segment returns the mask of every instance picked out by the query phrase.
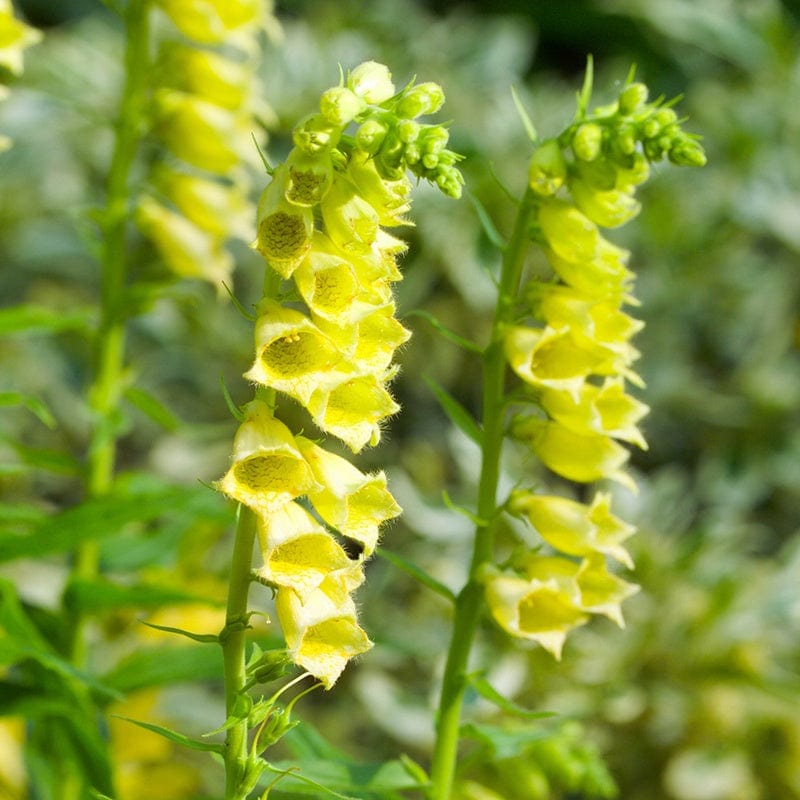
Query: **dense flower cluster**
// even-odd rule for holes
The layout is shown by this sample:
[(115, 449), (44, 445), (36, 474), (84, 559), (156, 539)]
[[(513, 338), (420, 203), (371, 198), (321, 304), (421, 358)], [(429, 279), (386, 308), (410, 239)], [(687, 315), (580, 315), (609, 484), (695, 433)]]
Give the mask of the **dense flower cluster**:
[[(627, 268), (628, 253), (605, 239), (599, 229), (621, 226), (640, 211), (634, 190), (649, 177), (649, 162), (667, 155), (676, 164), (701, 165), (705, 158), (696, 139), (682, 131), (675, 112), (659, 102), (647, 103), (647, 88), (641, 83), (628, 83), (616, 102), (587, 115), (584, 108), (561, 137), (540, 143), (530, 162), (529, 183), (535, 206), (532, 236), (543, 247), (554, 277), (529, 284), (520, 321), (507, 329), (504, 342), (507, 362), (526, 387), (527, 409), (512, 421), (511, 435), (527, 444), (548, 469), (571, 482), (586, 483), (609, 479), (636, 490), (626, 467), (630, 453), (620, 442), (647, 448), (637, 424), (649, 409), (626, 392), (626, 384), (643, 385), (632, 365), (639, 355), (630, 340), (643, 325), (622, 309), (636, 303), (632, 296), (633, 275)], [(527, 554), (509, 572), (493, 574), (487, 585), (487, 599), (494, 617), (507, 632), (536, 641), (558, 657), (569, 629), (585, 623), (592, 614), (603, 614), (622, 625), (620, 603), (638, 588), (608, 572), (606, 555), (631, 568), (631, 559), (622, 544), (634, 529), (611, 513), (609, 493), (597, 492), (589, 504), (519, 489), (509, 498), (508, 511), (526, 518), (556, 554)]]
[[(29, 26), (14, 16), (11, 0), (0, 0), (0, 80), (4, 77), (4, 72), (14, 76), (20, 75), (23, 70), (23, 53), (25, 49), (39, 41), (42, 36), (39, 31)], [(0, 135), (0, 153), (11, 147), (12, 142), (9, 137)], [(6, 97), (9, 89), (0, 81), (0, 102)]]
[[(381, 472), (365, 475), (344, 458), (293, 432), (276, 417), (270, 398), (281, 392), (304, 407), (320, 431), (340, 439), (354, 452), (380, 441), (382, 421), (400, 409), (387, 388), (396, 371), (392, 354), (410, 335), (395, 317), (392, 284), (402, 278), (396, 261), (407, 245), (384, 229), (407, 224), (411, 186), (405, 168), (435, 182), (445, 193), (457, 195), (462, 184), (455, 154), (443, 148), (448, 136), (442, 127), (418, 123), (414, 117), (437, 110), (445, 98), (435, 84), (411, 85), (397, 93), (387, 67), (370, 61), (355, 68), (341, 84), (323, 93), (319, 112), (306, 117), (294, 130), (294, 147), (283, 164), (275, 168), (258, 205), (256, 246), (284, 289), (268, 293), (257, 306), (254, 364), (245, 376), (261, 387), (236, 435), (231, 468), (219, 483), (221, 490), (256, 512), (263, 563), (258, 575), (276, 591), (276, 608), (292, 659), (330, 688), (349, 660), (372, 645), (359, 624), (351, 593), (363, 582), (363, 560), (375, 551), (381, 523), (401, 513)], [(340, 536), (357, 544), (359, 558), (350, 558)], [(391, 138), (402, 129), (406, 139)]]
[(229, 280), (234, 262), (224, 243), (230, 238), (252, 241), (251, 169), (259, 161), (253, 138), (271, 112), (257, 90), (258, 36), (275, 23), (263, 0), (158, 0), (158, 5), (170, 19), (174, 33), (166, 36), (155, 71), (159, 83), (153, 95), (154, 130), (169, 156), (156, 165), (151, 178), (151, 192), (140, 199), (136, 213), (137, 224), (154, 243), (169, 269), (179, 276), (206, 279), (221, 288), (222, 282)]

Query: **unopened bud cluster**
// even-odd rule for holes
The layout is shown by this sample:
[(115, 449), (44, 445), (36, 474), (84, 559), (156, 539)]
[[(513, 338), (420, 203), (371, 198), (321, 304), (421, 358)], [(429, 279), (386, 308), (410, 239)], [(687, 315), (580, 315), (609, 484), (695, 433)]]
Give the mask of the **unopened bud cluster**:
[[(647, 89), (642, 83), (628, 83), (615, 103), (579, 117), (560, 137), (539, 143), (530, 161), (529, 184), (533, 207), (532, 237), (543, 249), (553, 274), (526, 286), (517, 323), (508, 327), (504, 342), (507, 361), (525, 386), (528, 408), (513, 420), (511, 434), (530, 448), (550, 471), (569, 481), (585, 484), (611, 479), (635, 491), (635, 483), (626, 469), (629, 453), (621, 442), (647, 448), (637, 424), (649, 409), (627, 393), (627, 384), (643, 385), (632, 365), (639, 355), (630, 340), (644, 325), (622, 309), (632, 303), (633, 274), (627, 268), (629, 253), (606, 240), (599, 229), (620, 226), (640, 212), (634, 189), (648, 178), (650, 162), (667, 155), (674, 164), (702, 165), (706, 159), (696, 138), (682, 131), (676, 113), (659, 102), (647, 103)], [(631, 567), (630, 557), (622, 545), (634, 529), (611, 513), (609, 493), (596, 492), (590, 503), (520, 489), (509, 499), (508, 510), (527, 519), (554, 553), (532, 553), (519, 559), (508, 572), (493, 574), (487, 582), (487, 598), (495, 619), (511, 634), (534, 640), (558, 656), (569, 630), (586, 622), (592, 614), (603, 614), (622, 625), (620, 602), (637, 590), (607, 569), (606, 556)]]
[(255, 166), (259, 158), (252, 137), (271, 112), (257, 90), (258, 38), (274, 21), (262, 0), (157, 0), (157, 4), (170, 19), (174, 33), (163, 40), (154, 73), (159, 82), (153, 94), (154, 132), (168, 153), (153, 169), (150, 192), (140, 199), (136, 213), (137, 225), (152, 240), (168, 268), (178, 276), (205, 279), (219, 286), (230, 279), (234, 260), (225, 247), (226, 239), (237, 238), (247, 241), (252, 238), (251, 176), (247, 166)]
[[(402, 278), (396, 260), (406, 249), (405, 243), (384, 229), (408, 224), (411, 184), (406, 173), (417, 165), (394, 153), (393, 170), (387, 170), (382, 146), (361, 147), (359, 131), (376, 119), (392, 131), (413, 120), (394, 113), (399, 106), (417, 115), (438, 108), (445, 98), (436, 84), (422, 84), (396, 93), (386, 66), (367, 61), (348, 74), (346, 82), (322, 93), (319, 111), (303, 119), (294, 130), (294, 146), (284, 163), (276, 167), (258, 205), (256, 247), (281, 283), (281, 290), (264, 297), (257, 306), (254, 364), (245, 376), (259, 386), (259, 395), (281, 393), (304, 407), (320, 432), (336, 437), (355, 452), (379, 442), (383, 420), (400, 410), (387, 388), (397, 369), (392, 363), (394, 352), (410, 335), (396, 318), (392, 284)], [(313, 434), (297, 434), (276, 417), (272, 404), (258, 398), (246, 408), (246, 419), (236, 435), (232, 465), (219, 484), (222, 491), (249, 507), (257, 516), (263, 563), (259, 576), (276, 590), (276, 607), (291, 658), (330, 688), (349, 660), (372, 645), (358, 623), (352, 592), (363, 582), (363, 562), (377, 546), (380, 524), (400, 513), (381, 472), (366, 474), (313, 440)], [(448, 194), (461, 187), (461, 176), (455, 168), (431, 163), (428, 176)], [(345, 540), (357, 543), (361, 555), (352, 559), (344, 548)], [(420, 126), (421, 131), (439, 130), (434, 126)]]
[[(6, 98), (9, 90), (5, 84), (5, 79), (8, 75), (17, 76), (23, 72), (23, 54), (25, 49), (38, 42), (41, 38), (40, 32), (26, 24), (14, 15), (11, 0), (0, 0), (0, 101)], [(0, 153), (12, 147), (12, 142), (9, 137), (0, 135)]]

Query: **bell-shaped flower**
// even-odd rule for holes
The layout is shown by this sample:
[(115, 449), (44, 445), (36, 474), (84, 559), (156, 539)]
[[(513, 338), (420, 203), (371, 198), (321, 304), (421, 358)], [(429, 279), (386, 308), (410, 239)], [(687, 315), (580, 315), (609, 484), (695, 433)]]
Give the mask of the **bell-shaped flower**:
[(586, 377), (597, 369), (606, 360), (606, 354), (596, 348), (586, 350), (580, 346), (569, 328), (556, 329), (552, 327), (541, 329), (523, 326), (513, 326), (507, 330), (505, 338), (505, 351), (509, 364), (519, 377), (531, 385), (563, 390), (571, 393), (576, 397)]
[(324, 527), (319, 524), (307, 511), (295, 502), (289, 502), (267, 514), (257, 517), (257, 530), (264, 565), (258, 569), (259, 576), (277, 586), (293, 589), (301, 601), (305, 601), (310, 593), (327, 580), (328, 593), (342, 601), (363, 582), (363, 571), (360, 562), (350, 560), (344, 550)]
[(283, 306), (273, 300), (264, 300), (259, 305), (260, 315), (256, 323), (255, 334), (256, 359), (253, 366), (244, 376), (250, 380), (293, 396), (306, 406), (313, 393), (330, 388), (342, 382), (344, 375), (351, 371), (342, 362), (341, 355), (333, 343), (303, 313)]
[(184, 216), (200, 228), (223, 240), (232, 235), (248, 241), (253, 237), (251, 217), (252, 209), (248, 200), (245, 187), (232, 183), (218, 181), (166, 167), (162, 167), (154, 174), (154, 182), (165, 195), (171, 200)]
[(383, 380), (373, 375), (365, 375), (349, 379), (330, 390), (320, 389), (310, 399), (307, 407), (318, 427), (322, 430), (339, 438), (356, 453), (366, 445), (375, 446), (380, 440), (381, 431), (380, 424), (383, 420), (399, 411), (399, 406), (385, 388)]
[(572, 204), (557, 198), (548, 198), (540, 205), (538, 219), (539, 225), (549, 247), (560, 257), (569, 261), (586, 262), (591, 261), (595, 256), (601, 236), (596, 225)]
[(332, 185), (333, 179), (333, 162), (330, 152), (324, 150), (314, 155), (310, 155), (295, 147), (285, 162), (287, 173), (285, 195), (287, 200), (296, 205), (312, 207), (319, 204)]
[(277, 616), (283, 630), (288, 650), (292, 660), (322, 682), (326, 689), (330, 689), (341, 674), (350, 659), (370, 649), (372, 643), (358, 623), (355, 606), (349, 597), (342, 599), (332, 597), (324, 583), (314, 590), (303, 601), (292, 589), (278, 588), (275, 601)]
[(343, 458), (329, 452), (303, 437), (297, 437), (298, 446), (311, 467), (317, 482), (322, 488), (309, 493), (309, 499), (322, 519), (342, 534), (361, 543), (364, 548), (364, 557), (370, 557), (377, 544), (380, 525), (387, 520), (398, 516), (402, 511), (387, 488), (385, 475), (382, 471), (367, 476)]
[(287, 176), (285, 168), (281, 165), (273, 174), (273, 178), (259, 199), (257, 214), (257, 238), (254, 246), (283, 278), (289, 278), (311, 247), (314, 233), (314, 218), (311, 208), (296, 205), (288, 202), (285, 197)]
[(319, 320), (318, 325), (335, 344), (352, 366), (356, 374), (382, 374), (391, 363), (396, 350), (411, 337), (411, 333), (394, 317), (395, 303), (387, 303), (378, 307), (372, 306), (372, 311), (351, 324), (342, 324), (342, 319), (335, 322)]
[(249, 29), (252, 31), (263, 23), (265, 10), (262, 0), (157, 0), (158, 4), (170, 18), (177, 28), (190, 39), (207, 44), (217, 44), (229, 42)]
[(635, 492), (637, 486), (623, 468), (629, 457), (629, 452), (608, 436), (594, 434), (590, 435), (578, 434), (555, 422), (528, 417), (516, 420), (512, 428), (512, 434), (518, 439), (527, 443), (546, 466), (560, 476), (581, 483), (588, 483), (604, 479), (614, 480)]
[(221, 107), (233, 111), (248, 105), (251, 98), (253, 79), (252, 68), (247, 62), (226, 57), (215, 51), (175, 43), (171, 43), (164, 57), (164, 83)]
[(631, 193), (616, 189), (606, 190), (597, 189), (581, 179), (576, 177), (569, 181), (569, 189), (577, 207), (585, 216), (598, 225), (607, 228), (613, 228), (623, 225), (638, 214), (642, 205), (635, 199)]
[(220, 174), (227, 172), (243, 162), (253, 162), (255, 149), (252, 144), (252, 120), (248, 114), (236, 113), (190, 94), (169, 89), (160, 89), (156, 94), (157, 133), (168, 149), (178, 157), (191, 164), (207, 171)]
[(348, 254), (363, 284), (367, 285), (376, 280), (384, 280), (390, 282), (400, 281), (403, 277), (397, 265), (397, 258), (406, 252), (408, 244), (379, 227), (375, 241), (368, 252)]
[(626, 599), (639, 591), (639, 587), (620, 578), (608, 572), (605, 558), (600, 554), (593, 554), (585, 558), (578, 573), (577, 580), (581, 596), (581, 607), (589, 612), (606, 616), (621, 627), (625, 627), (621, 609), (621, 603)]
[(545, 247), (545, 252), (549, 262), (556, 274), (568, 285), (588, 296), (618, 302), (623, 300), (630, 301), (628, 295), (634, 275), (626, 266), (630, 253), (600, 237), (598, 247), (594, 257), (589, 260), (576, 260), (564, 258), (551, 249)]
[(403, 216), (411, 209), (410, 198), (411, 184), (406, 177), (396, 180), (386, 180), (379, 173), (372, 158), (367, 154), (357, 150), (349, 160), (345, 174), (355, 186), (359, 196), (368, 202), (377, 212), (380, 225), (388, 227), (413, 224)]
[(246, 408), (247, 417), (235, 434), (232, 466), (217, 485), (222, 492), (247, 506), (259, 514), (266, 515), (297, 497), (319, 488), (308, 464), (297, 447), (294, 437), (288, 427), (274, 417), (270, 408), (258, 401), (253, 401)]
[(629, 554), (621, 544), (635, 533), (635, 528), (612, 514), (610, 510), (611, 496), (607, 493), (597, 492), (591, 504), (587, 505), (564, 497), (540, 495), (518, 489), (513, 493), (509, 501), (509, 510), (513, 513), (525, 516), (543, 539), (555, 549), (568, 555), (585, 556), (598, 552), (611, 556), (629, 568), (633, 566)]
[(134, 216), (137, 225), (144, 234), (153, 241), (168, 268), (178, 276), (206, 280), (221, 288), (222, 283), (230, 280), (234, 265), (232, 257), (224, 248), (219, 238), (199, 227), (180, 214), (170, 210), (152, 198), (144, 195), (139, 201)]
[(649, 407), (624, 392), (624, 381), (620, 378), (607, 378), (601, 387), (585, 383), (575, 393), (545, 388), (539, 393), (539, 403), (552, 419), (567, 428), (579, 434), (601, 434), (632, 443), (647, 450), (647, 444), (636, 424), (648, 413)]
[(553, 575), (529, 578), (514, 575), (500, 574), (490, 577), (487, 581), (485, 589), (488, 607), (495, 621), (512, 636), (535, 641), (559, 659), (567, 635), (574, 628), (584, 624), (589, 620), (589, 616), (580, 606), (580, 594), (575, 577), (555, 571)]
[(357, 189), (352, 182), (343, 177), (337, 175), (331, 187), (320, 203), (320, 207), (327, 235), (340, 249), (350, 254), (369, 254), (377, 238), (379, 227), (379, 215), (369, 202), (359, 195)]
[(36, 29), (26, 24), (21, 20), (15, 17), (10, 0), (0, 0), (0, 66), (6, 69), (14, 75), (20, 75), (23, 70), (23, 53), (25, 49), (40, 41), (42, 34)]

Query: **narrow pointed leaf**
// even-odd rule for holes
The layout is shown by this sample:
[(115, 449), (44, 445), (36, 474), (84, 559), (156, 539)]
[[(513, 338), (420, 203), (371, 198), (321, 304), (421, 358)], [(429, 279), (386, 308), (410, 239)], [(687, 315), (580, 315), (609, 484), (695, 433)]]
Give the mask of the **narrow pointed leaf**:
[(468, 680), (469, 684), (483, 697), (493, 703), (502, 710), (512, 715), (526, 719), (538, 719), (553, 716), (553, 712), (535, 712), (524, 708), (504, 696), (493, 687), (486, 679), (482, 673), (477, 672), (469, 675)]
[(442, 409), (451, 421), (466, 435), (480, 447), (483, 440), (483, 433), (473, 416), (443, 387), (430, 376), (423, 375), (423, 379), (432, 391)]
[(87, 331), (91, 329), (96, 312), (90, 308), (79, 309), (67, 312), (38, 305), (26, 304), (0, 310), (0, 335), (21, 334), (57, 333), (63, 331), (72, 330)]
[(485, 208), (478, 198), (472, 192), (468, 191), (467, 196), (474, 207), (484, 232), (489, 240), (498, 250), (502, 251), (506, 248), (506, 243), (504, 239), (497, 229)]
[(21, 405), (33, 414), (44, 424), (51, 429), (55, 429), (57, 424), (54, 416), (49, 408), (42, 400), (37, 397), (16, 392), (2, 392), (0, 395), (0, 406), (8, 406)]
[(452, 591), (416, 565), (395, 553), (389, 551), (380, 546), (376, 551), (377, 555), (408, 574), (419, 582), (445, 598), (451, 603), (455, 603), (456, 598)]
[(481, 355), (483, 354), (483, 348), (471, 341), (450, 330), (431, 313), (421, 309), (416, 309), (407, 313), (404, 317), (420, 317), (426, 320), (446, 339), (460, 347), (468, 351)]
[(150, 393), (135, 387), (129, 387), (125, 393), (125, 399), (145, 414), (151, 419), (167, 431), (173, 432), (179, 429), (182, 423), (163, 403)]
[(179, 733), (167, 727), (137, 720), (125, 716), (117, 715), (113, 715), (116, 717), (155, 733), (173, 742), (191, 749), (222, 754), (224, 751), (224, 745), (220, 743), (214, 743), (197, 740)]
[(180, 635), (200, 643), (219, 643), (219, 635), (215, 634), (199, 634), (175, 627), (165, 626), (147, 622), (143, 620), (139, 620), (140, 623), (148, 627), (168, 633)]
[(520, 98), (516, 87), (512, 86), (511, 91), (514, 103), (518, 114), (528, 137), (532, 143), (536, 143), (538, 138), (538, 134), (532, 121)]

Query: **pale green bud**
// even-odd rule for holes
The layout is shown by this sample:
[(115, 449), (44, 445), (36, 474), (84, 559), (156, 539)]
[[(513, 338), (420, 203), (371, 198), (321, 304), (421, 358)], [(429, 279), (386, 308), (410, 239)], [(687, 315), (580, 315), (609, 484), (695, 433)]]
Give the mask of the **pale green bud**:
[(445, 97), (441, 86), (432, 82), (427, 82), (413, 87), (403, 94), (396, 106), (395, 110), (398, 116), (402, 118), (412, 119), (424, 115), (432, 114), (439, 110), (444, 103)]
[(567, 174), (567, 167), (560, 147), (557, 140), (552, 139), (543, 143), (534, 152), (530, 162), (528, 175), (530, 188), (539, 195), (548, 196), (555, 194), (563, 184)]
[(424, 153), (429, 154), (436, 154), (445, 149), (449, 139), (449, 132), (442, 126), (431, 126), (422, 130), (419, 137), (422, 141), (422, 145)]
[(631, 84), (624, 89), (620, 95), (619, 100), (619, 109), (621, 113), (626, 115), (634, 112), (640, 108), (647, 100), (648, 96), (648, 89), (645, 84), (636, 82)]
[(348, 88), (342, 87), (332, 87), (323, 93), (320, 100), (320, 110), (322, 115), (331, 125), (340, 127), (348, 124), (363, 110), (365, 105), (364, 101)]
[(385, 65), (373, 61), (369, 61), (361, 64), (349, 73), (347, 83), (349, 88), (369, 104), (377, 105), (391, 98), (395, 93), (395, 87), (391, 80), (391, 73)]
[(618, 127), (614, 132), (613, 141), (614, 149), (623, 155), (629, 156), (635, 152), (637, 140), (635, 127), (627, 123)]
[(705, 166), (707, 159), (704, 150), (700, 144), (696, 141), (691, 139), (685, 139), (677, 144), (668, 151), (669, 160), (673, 163), (680, 166)]
[(416, 141), (419, 136), (422, 127), (417, 123), (410, 119), (403, 119), (399, 121), (396, 129), (398, 137), (403, 143), (408, 144)]
[(332, 125), (322, 114), (312, 114), (300, 121), (293, 131), (292, 135), (295, 146), (308, 155), (317, 155), (323, 151), (332, 149), (338, 142), (341, 132), (337, 127)]
[(356, 132), (355, 137), (356, 144), (359, 149), (371, 155), (375, 155), (380, 149), (384, 141), (389, 130), (388, 125), (376, 119), (372, 118), (367, 120), (360, 126)]
[(576, 157), (585, 161), (592, 161), (598, 157), (601, 151), (603, 131), (601, 127), (594, 123), (585, 123), (580, 125), (573, 136), (572, 147)]

